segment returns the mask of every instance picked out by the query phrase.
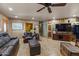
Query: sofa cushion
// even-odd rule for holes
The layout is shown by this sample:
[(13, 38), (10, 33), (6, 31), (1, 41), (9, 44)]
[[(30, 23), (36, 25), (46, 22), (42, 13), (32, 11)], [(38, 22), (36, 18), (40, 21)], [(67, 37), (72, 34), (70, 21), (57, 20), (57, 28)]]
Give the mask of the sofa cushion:
[(11, 52), (13, 48), (13, 46), (9, 46), (7, 47), (3, 50), (1, 54), (3, 55), (1, 56), (10, 56)]
[(3, 39), (5, 42), (6, 43), (10, 41), (10, 38), (8, 37), (3, 37)]
[(5, 44), (10, 41), (10, 37), (5, 33), (5, 35), (3, 32), (1, 36), (0, 34), (0, 47), (1, 47)]
[(0, 32), (0, 47), (4, 45), (6, 43), (10, 41), (10, 37), (9, 37), (8, 33), (2, 32)]
[(10, 37), (8, 33), (4, 32), (3, 34), (2, 32), (2, 36), (6, 37)]
[(1, 47), (6, 43), (3, 39), (3, 37), (0, 37), (0, 47)]
[(30, 40), (33, 38), (29, 36), (28, 36), (26, 37), (25, 38), (25, 39)]
[(36, 36), (35, 38), (34, 36), (32, 40), (27, 40), (29, 41), (29, 45), (33, 47), (39, 44), (40, 43), (36, 40)]
[(32, 36), (32, 33), (30, 32), (26, 32), (25, 31), (24, 36)]
[(4, 46), (13, 46), (17, 44), (18, 40), (19, 39), (13, 39), (15, 40), (11, 40)]
[(1, 48), (0, 49), (0, 53), (2, 56), (2, 54), (7, 48), (8, 47), (3, 47)]
[(17, 39), (17, 37), (10, 37), (11, 40)]

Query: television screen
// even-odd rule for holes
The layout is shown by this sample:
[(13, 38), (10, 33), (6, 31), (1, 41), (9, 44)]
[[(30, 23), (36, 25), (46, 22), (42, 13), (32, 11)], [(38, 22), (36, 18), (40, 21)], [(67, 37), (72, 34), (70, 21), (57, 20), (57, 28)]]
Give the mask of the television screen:
[(59, 31), (67, 31), (67, 32), (71, 31), (71, 24), (56, 24), (56, 30)]
[(75, 34), (79, 34), (79, 25), (74, 25), (72, 30), (73, 30), (74, 35)]

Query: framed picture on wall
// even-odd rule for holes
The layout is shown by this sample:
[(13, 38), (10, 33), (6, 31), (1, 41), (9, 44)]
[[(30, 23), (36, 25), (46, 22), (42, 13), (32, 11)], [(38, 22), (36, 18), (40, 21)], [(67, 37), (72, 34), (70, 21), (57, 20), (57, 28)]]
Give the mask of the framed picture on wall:
[(33, 23), (25, 23), (25, 29), (27, 32), (32, 30), (33, 28)]

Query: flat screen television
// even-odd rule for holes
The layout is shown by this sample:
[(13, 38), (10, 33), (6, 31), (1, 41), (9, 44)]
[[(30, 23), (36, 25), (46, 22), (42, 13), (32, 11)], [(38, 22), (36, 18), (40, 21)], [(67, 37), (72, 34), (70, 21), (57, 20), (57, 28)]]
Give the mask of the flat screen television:
[(69, 23), (67, 24), (56, 24), (56, 30), (59, 31), (70, 32), (71, 32), (71, 24)]
[(79, 34), (79, 25), (74, 25), (72, 29), (74, 34)]

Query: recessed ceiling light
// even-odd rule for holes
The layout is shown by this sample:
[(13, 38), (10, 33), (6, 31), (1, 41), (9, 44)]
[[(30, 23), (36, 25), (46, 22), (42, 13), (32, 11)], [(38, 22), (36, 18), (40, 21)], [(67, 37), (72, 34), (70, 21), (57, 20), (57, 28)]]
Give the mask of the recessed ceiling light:
[(18, 18), (18, 16), (15, 16), (15, 18)]
[(8, 11), (13, 11), (13, 9), (11, 8), (7, 8), (10, 10)]

